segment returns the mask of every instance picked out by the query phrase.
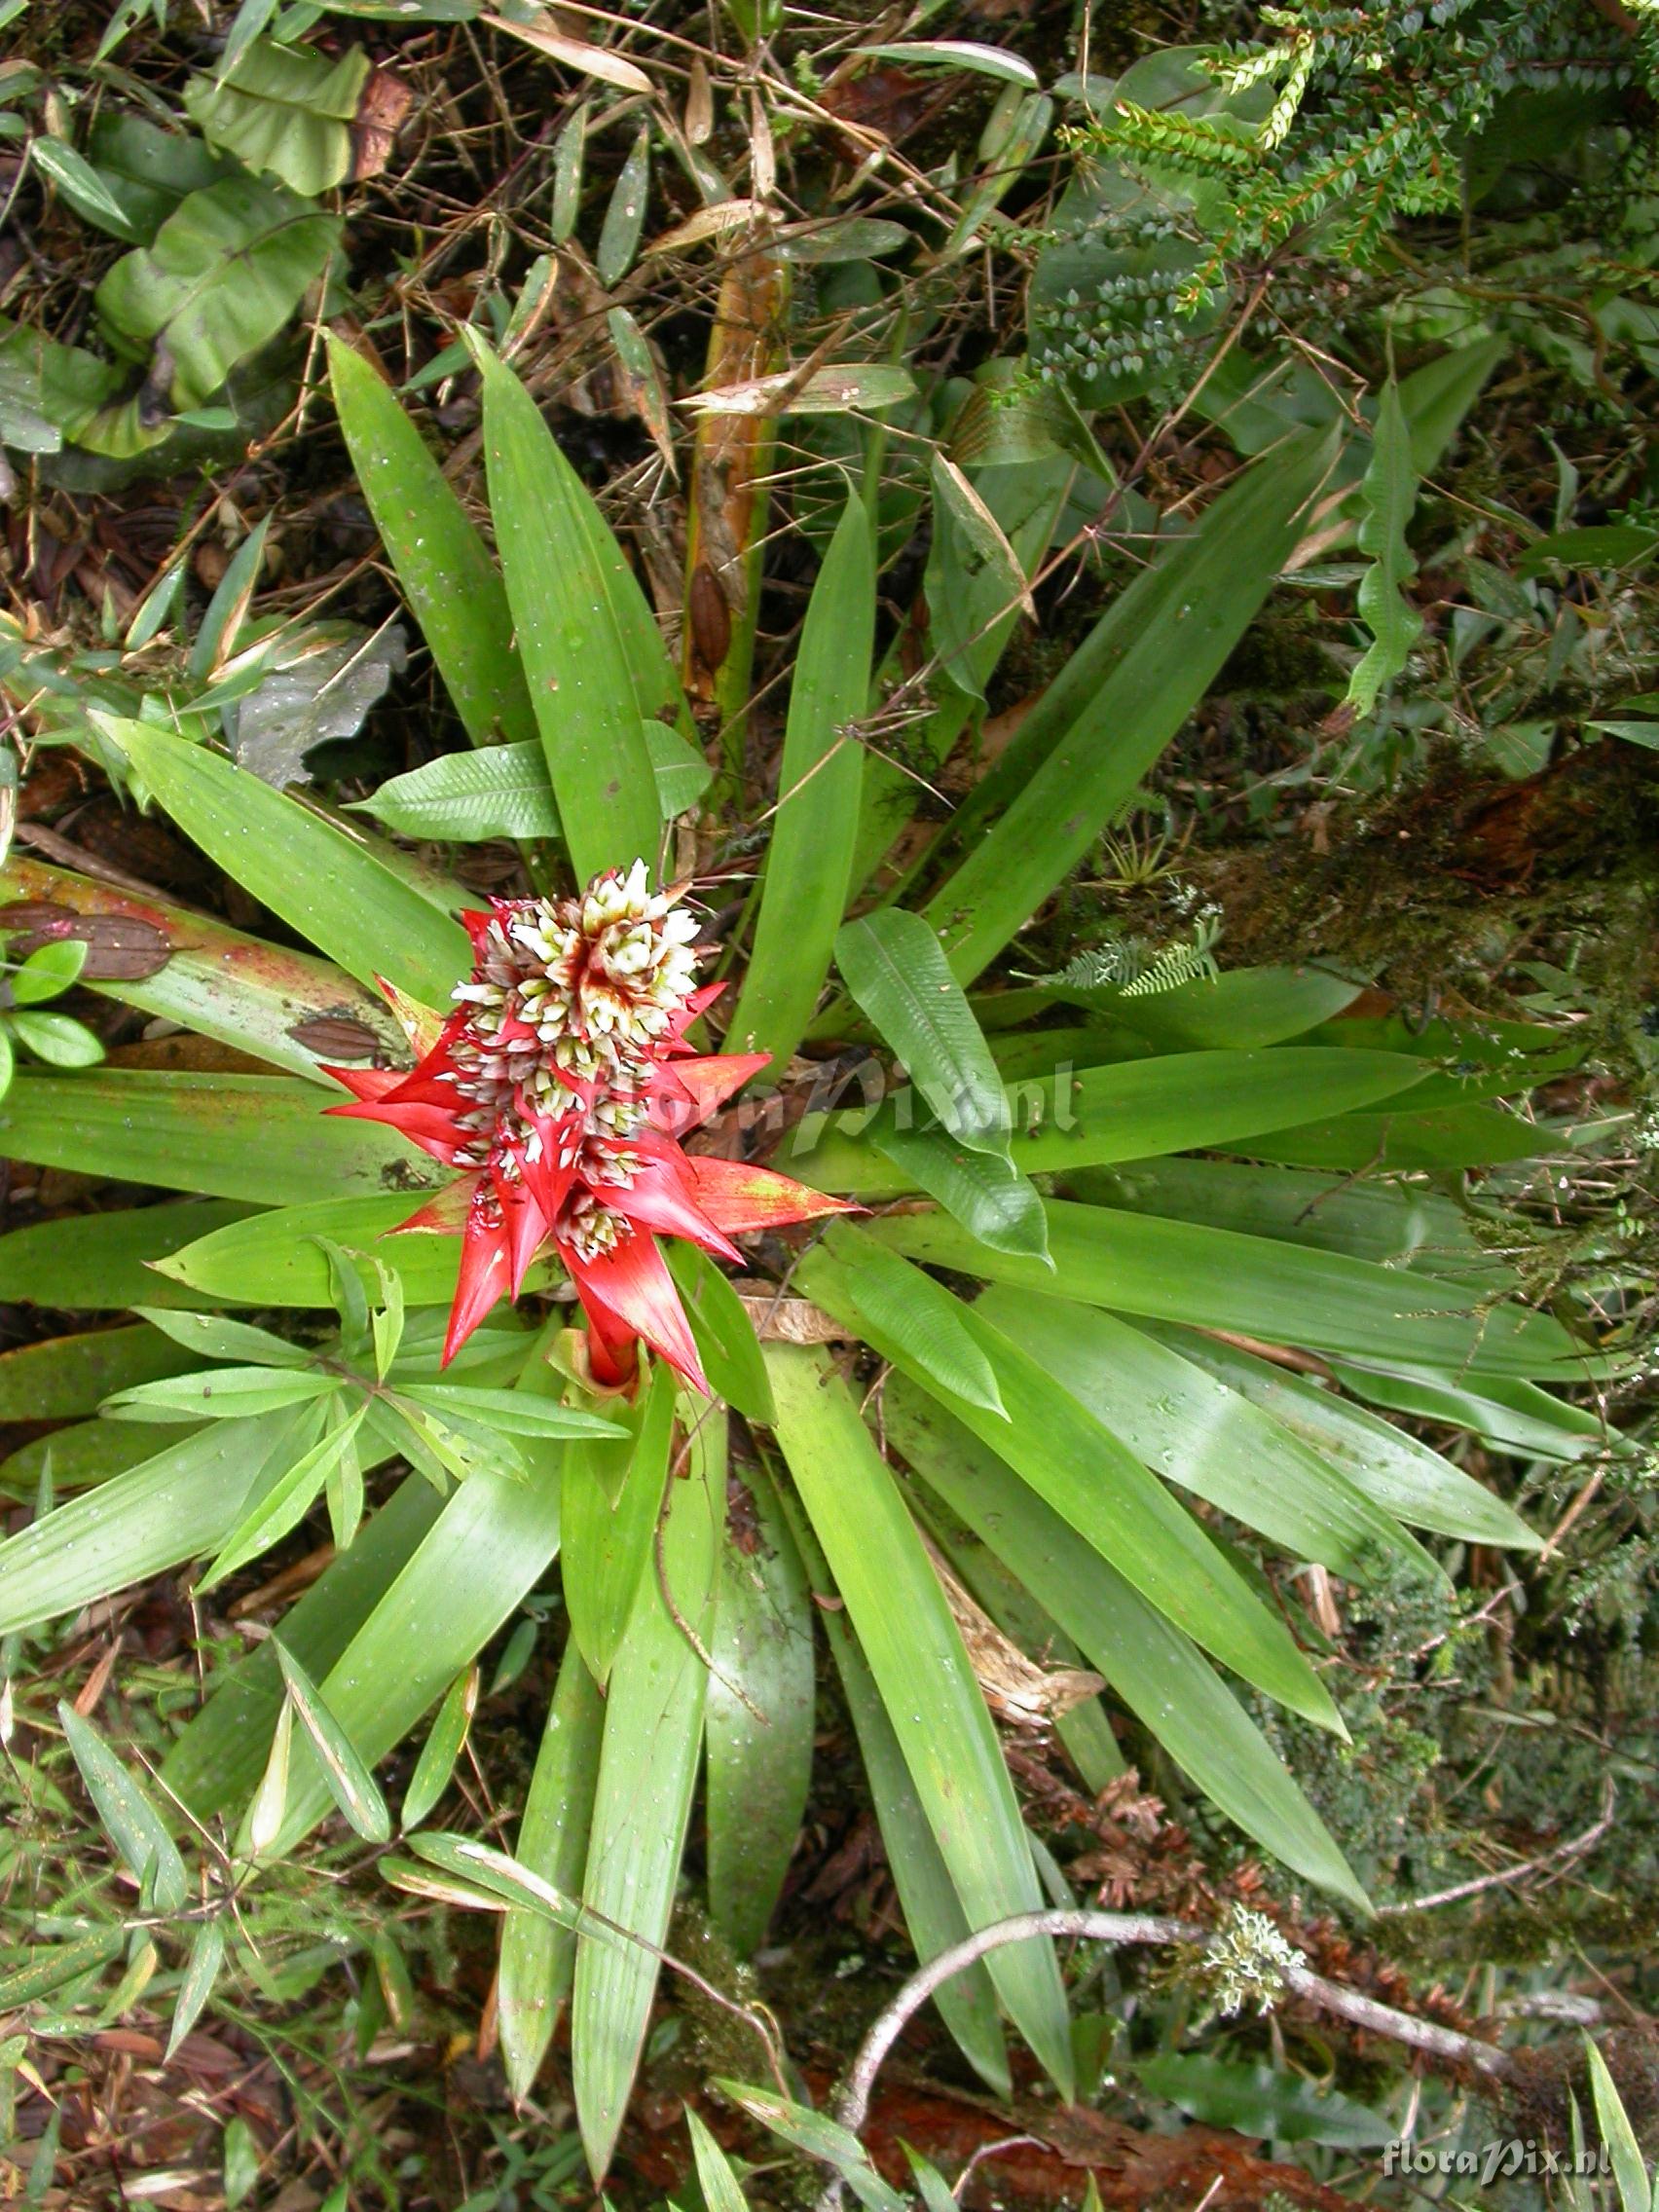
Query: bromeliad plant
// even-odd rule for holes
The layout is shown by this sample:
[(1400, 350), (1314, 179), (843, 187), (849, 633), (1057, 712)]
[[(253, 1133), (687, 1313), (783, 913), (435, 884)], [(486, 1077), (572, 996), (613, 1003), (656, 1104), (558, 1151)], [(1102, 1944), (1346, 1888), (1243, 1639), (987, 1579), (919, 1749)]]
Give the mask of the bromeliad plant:
[[(1373, 1409), (1404, 1409), (1506, 1449), (1567, 1460), (1603, 1442), (1597, 1421), (1544, 1389), (1593, 1371), (1583, 1333), (1524, 1305), (1457, 1178), (1547, 1147), (1547, 1132), (1499, 1104), (1572, 1062), (1550, 1032), (1499, 1023), (1406, 1025), (1359, 1007), (1358, 982), (1314, 969), (1202, 972), (1157, 990), (1012, 951), (1198, 703), (1306, 534), (1366, 471), (1317, 433), (1290, 436), (1184, 527), (1109, 608), (943, 825), (913, 821), (921, 778), (974, 748), (989, 678), (1066, 515), (1083, 464), (1056, 449), (938, 468), (927, 607), (877, 658), (883, 436), (826, 546), (796, 652), (776, 771), (746, 710), (753, 620), (692, 624), (678, 671), (625, 557), (513, 372), (480, 348), (489, 497), (499, 570), (393, 395), (337, 341), (331, 368), (344, 433), (405, 593), (474, 747), (383, 787), (367, 811), (424, 843), (420, 854), (249, 773), (164, 719), (103, 719), (130, 784), (314, 951), (302, 951), (18, 858), (7, 876), (30, 942), (86, 940), (85, 985), (250, 1057), (249, 1071), (21, 1070), (0, 1108), (0, 1151), (193, 1198), (18, 1232), (0, 1241), (0, 1296), (137, 1318), (17, 1354), (57, 1417), (105, 1412), (50, 1439), (57, 1505), (0, 1550), (0, 1634), (16, 1635), (196, 1559), (228, 1573), (325, 1510), (338, 1556), (181, 1733), (160, 1771), (171, 1804), (220, 1843), (209, 1898), (292, 1847), (337, 1803), (375, 1841), (390, 1830), (372, 1772), (432, 1713), (392, 1877), (502, 1914), (498, 2016), (512, 2083), (529, 2088), (567, 2002), (579, 2122), (596, 2175), (608, 2163), (643, 2044), (702, 1772), (709, 1905), (740, 1951), (759, 1944), (795, 1846), (812, 1758), (817, 1639), (833, 1656), (912, 1939), (924, 1956), (1044, 1897), (974, 1658), (1000, 1651), (1092, 1789), (1136, 1757), (1310, 1886), (1365, 1909), (1343, 1854), (1249, 1716), (1246, 1689), (1342, 1735), (1342, 1713), (1297, 1578), (1442, 1573), (1433, 1542), (1528, 1548), (1537, 1539), (1490, 1489)], [(465, 1735), (478, 1654), (557, 1564), (569, 1636), (512, 1855), (424, 1830)], [(1064, 1986), (1052, 1948), (1008, 1947), (939, 1992), (948, 2026), (987, 2083), (1006, 2085), (1005, 2012), (1063, 2090), (1072, 2079)], [(483, 911), (443, 867), (442, 839), (519, 838), (523, 889)], [(697, 981), (697, 889), (715, 879), (745, 889)]]

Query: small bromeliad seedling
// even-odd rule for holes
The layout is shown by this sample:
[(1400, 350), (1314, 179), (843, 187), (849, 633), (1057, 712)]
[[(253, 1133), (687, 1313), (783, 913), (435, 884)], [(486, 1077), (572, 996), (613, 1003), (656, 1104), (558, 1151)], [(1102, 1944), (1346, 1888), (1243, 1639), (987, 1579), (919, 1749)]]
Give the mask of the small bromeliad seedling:
[[(435, 1711), (403, 1815), (417, 1831), (444, 1792), (475, 1701), (477, 1656), (557, 1565), (569, 1634), (510, 1861), (452, 1836), (415, 1832), (393, 1877), (502, 1913), (498, 2019), (512, 2084), (529, 2089), (567, 2002), (579, 2123), (596, 2175), (609, 2161), (645, 2032), (702, 1774), (709, 1905), (740, 1952), (759, 1945), (796, 1845), (812, 1764), (817, 1639), (832, 1653), (910, 1935), (925, 1957), (1045, 1895), (972, 1651), (994, 1636), (1056, 1677), (1053, 1729), (1091, 1790), (1160, 1746), (1189, 1818), (1226, 1820), (1299, 1880), (1365, 1908), (1343, 1854), (1251, 1719), (1234, 1679), (1330, 1730), (1344, 1727), (1295, 1577), (1442, 1572), (1428, 1539), (1534, 1546), (1509, 1505), (1375, 1406), (1567, 1459), (1600, 1445), (1598, 1422), (1544, 1388), (1593, 1371), (1587, 1336), (1523, 1305), (1453, 1180), (1549, 1142), (1502, 1104), (1574, 1057), (1535, 1026), (1403, 1021), (1356, 1009), (1358, 981), (1311, 968), (1159, 977), (1082, 976), (1014, 941), (1131, 800), (1304, 541), (1306, 512), (1333, 481), (1357, 516), (1365, 462), (1321, 433), (1291, 434), (1168, 540), (1087, 635), (948, 821), (915, 822), (919, 778), (971, 740), (1029, 583), (1064, 535), (1079, 464), (1054, 452), (939, 471), (922, 685), (878, 632), (884, 437), (822, 552), (774, 762), (729, 713), (754, 623), (733, 620), (682, 683), (631, 567), (516, 376), (480, 348), (488, 489), (498, 566), (399, 404), (361, 356), (334, 343), (333, 388), (365, 496), (473, 750), (397, 777), (367, 810), (424, 843), (421, 855), (234, 765), (204, 714), (100, 719), (123, 778), (313, 952), (15, 858), (7, 886), (62, 935), (143, 929), (143, 974), (86, 973), (91, 988), (243, 1054), (264, 1069), (21, 1071), (0, 1109), (0, 1151), (188, 1197), (0, 1239), (0, 1296), (138, 1318), (31, 1351), (61, 1414), (108, 1411), (51, 1439), (59, 1504), (0, 1549), (0, 1635), (30, 1631), (145, 1578), (204, 1558), (230, 1572), (325, 1508), (339, 1554), (176, 1739), (161, 1780), (232, 1863), (258, 1870), (339, 1805), (369, 1839), (390, 1833), (372, 1771)], [(943, 2018), (983, 2079), (1006, 2087), (1005, 2012), (1063, 2088), (1073, 2066), (1059, 1959), (1036, 1939), (1004, 1948), (938, 1993)], [(517, 837), (523, 884), (485, 912), (442, 866), (442, 842)], [(697, 981), (694, 889), (759, 858)], [(879, 1079), (856, 1112), (816, 1084), (829, 1065)], [(904, 768), (874, 747), (903, 714)], [(736, 1100), (766, 1070), (771, 1111)], [(4, 1478), (34, 1482), (36, 1446)]]

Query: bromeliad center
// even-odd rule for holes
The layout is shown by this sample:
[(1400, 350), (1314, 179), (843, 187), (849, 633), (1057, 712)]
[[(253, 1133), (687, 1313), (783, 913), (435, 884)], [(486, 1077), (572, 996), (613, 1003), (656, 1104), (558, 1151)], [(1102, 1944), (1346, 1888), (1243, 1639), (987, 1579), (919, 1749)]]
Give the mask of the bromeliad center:
[(475, 954), (471, 976), (455, 986), (453, 1011), (412, 1072), (330, 1068), (354, 1100), (327, 1111), (386, 1123), (460, 1175), (399, 1229), (460, 1233), (461, 1270), (444, 1350), (446, 1363), (502, 1295), (517, 1296), (535, 1258), (551, 1248), (571, 1277), (588, 1322), (592, 1373), (603, 1382), (626, 1381), (642, 1340), (700, 1389), (708, 1389), (686, 1316), (654, 1235), (680, 1235), (731, 1262), (741, 1259), (732, 1235), (847, 1210), (845, 1204), (761, 1167), (683, 1151), (679, 1137), (700, 1124), (767, 1062), (768, 1054), (699, 1055), (684, 1042), (688, 1028), (723, 986), (696, 984), (696, 924), (673, 889), (651, 893), (645, 862), (597, 876), (577, 898), (500, 901), (462, 916)]

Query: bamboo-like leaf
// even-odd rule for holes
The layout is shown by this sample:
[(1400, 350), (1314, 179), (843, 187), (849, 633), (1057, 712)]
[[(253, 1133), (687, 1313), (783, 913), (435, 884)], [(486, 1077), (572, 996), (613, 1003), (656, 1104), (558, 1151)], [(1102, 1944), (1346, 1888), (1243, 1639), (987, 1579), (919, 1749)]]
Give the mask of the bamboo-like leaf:
[(304, 1368), (311, 1364), (313, 1354), (305, 1347), (266, 1330), (220, 1315), (136, 1307), (135, 1312), (182, 1349), (199, 1359), (260, 1363), (280, 1368)]
[(778, 807), (762, 884), (754, 951), (727, 1037), (731, 1046), (769, 1051), (781, 1071), (804, 1035), (828, 976), (835, 936), (850, 893), (863, 770), (863, 748), (851, 728), (868, 709), (875, 605), (875, 556), (868, 514), (861, 498), (852, 498), (841, 516), (812, 594), (793, 673), (779, 782)]
[(313, 1746), (331, 1795), (351, 1827), (370, 1843), (383, 1843), (390, 1839), (392, 1824), (383, 1796), (368, 1766), (339, 1719), (301, 1664), (278, 1640), (274, 1640), (288, 1698)]
[(813, 1614), (805, 1574), (767, 1476), (757, 1468), (747, 1468), (742, 1516), (728, 1510), (723, 1537), (719, 1607), (706, 1707), (708, 1890), (713, 1920), (740, 1956), (752, 1956), (763, 1940), (799, 1834), (810, 1783), (815, 1699)]
[(325, 1118), (316, 1087), (289, 1077), (211, 1076), (106, 1068), (78, 1076), (20, 1076), (0, 1100), (0, 1144), (9, 1157), (87, 1174), (268, 1204), (315, 1198), (320, 1189), (345, 1196), (392, 1190), (416, 1195), (404, 1199), (405, 1216), (419, 1203), (419, 1193), (442, 1179), (442, 1171), (392, 1131), (372, 1124)]
[(321, 1493), (334, 1471), (351, 1451), (366, 1409), (361, 1403), (342, 1419), (331, 1421), (319, 1439), (302, 1452), (266, 1491), (233, 1530), (203, 1577), (198, 1588), (206, 1591), (276, 1543), (296, 1527)]
[[(1599, 2130), (1611, 2165), (1623, 2212), (1649, 2212), (1653, 2201), (1646, 2165), (1640, 2143), (1606, 2061), (1588, 2035), (1584, 2042)], [(1655, 2176), (1653, 2191), (1659, 2194), (1659, 2175)]]
[(715, 2086), (772, 2132), (813, 2157), (831, 2164), (868, 2212), (906, 2212), (904, 2200), (880, 2178), (855, 2135), (826, 2116), (770, 2091), (754, 2088), (726, 2080), (718, 2080)]
[(693, 2109), (687, 2105), (685, 2115), (691, 2141), (699, 2185), (707, 2212), (749, 2212), (748, 2201), (731, 2162)]
[(638, 858), (656, 864), (660, 816), (625, 631), (617, 622), (608, 570), (595, 543), (596, 531), (608, 536), (587, 492), (555, 442), (534, 400), (510, 369), (480, 344), (477, 350), (484, 381), (486, 452), (491, 503), (518, 645), (573, 869), (579, 882), (608, 867), (628, 867)]
[(602, 285), (612, 288), (632, 266), (643, 231), (649, 193), (650, 169), (650, 129), (648, 124), (641, 128), (614, 185), (601, 230), (594, 263)]
[(201, 2015), (211, 1995), (224, 1959), (226, 1940), (224, 1923), (218, 1918), (204, 1919), (197, 1929), (175, 1998), (165, 2057), (170, 2060)]
[(49, 1436), (13, 1452), (0, 1465), (0, 1484), (15, 1498), (34, 1498), (49, 1462), (53, 1487), (59, 1495), (104, 1482), (134, 1467), (195, 1432), (194, 1423), (162, 1429), (146, 1424), (125, 1425), (96, 1419), (53, 1430)]
[[(824, 1355), (777, 1345), (766, 1349), (779, 1415), (777, 1434), (799, 1494), (836, 1580), (971, 1929), (1041, 1905), (1041, 1893), (999, 1743), (937, 1577), (887, 1467), (876, 1453), (844, 1382)], [(1063, 2091), (1070, 2092), (1071, 2053), (1063, 1993), (1051, 1945), (1033, 1942), (1007, 1947), (988, 1961), (990, 1975), (1021, 2033)]]
[(868, 1234), (913, 1258), (1124, 1312), (1331, 1351), (1369, 1361), (1567, 1380), (1589, 1367), (1565, 1329), (1550, 1316), (1508, 1308), (1481, 1313), (1475, 1289), (1324, 1252), (1187, 1223), (1051, 1200), (1045, 1205), (1054, 1272), (977, 1243), (943, 1213), (889, 1216), (870, 1224)]
[[(678, 1620), (654, 1574), (645, 1577), (611, 1672), (582, 1895), (586, 1906), (660, 1947), (666, 1938), (689, 1815), (702, 1738), (706, 1671), (682, 1625), (686, 1623), (706, 1650), (714, 1629), (719, 1571), (718, 1535), (725, 1505), (724, 1418), (710, 1411), (693, 1433), (687, 1476), (672, 1484), (661, 1550), (663, 1575)], [(591, 2172), (600, 2181), (608, 2165), (641, 2054), (659, 1966), (649, 1951), (583, 1935), (577, 1944), (571, 2035), (578, 2122)]]
[[(519, 1826), (514, 1855), (520, 1864), (566, 1896), (578, 1896), (586, 1862), (606, 1705), (573, 1639), (567, 1646)], [(503, 2059), (515, 2096), (529, 2094), (571, 1988), (575, 1957), (574, 1936), (544, 1915), (523, 1908), (508, 1911), (501, 1929), (498, 2006)]]
[[(369, 835), (323, 816), (203, 747), (149, 724), (104, 718), (99, 724), (182, 830), (240, 885), (361, 982), (371, 987), (381, 974), (424, 1005), (445, 1006), (454, 983), (471, 971), (470, 946), (460, 924), (413, 886), (407, 872)], [(467, 895), (456, 886), (454, 907), (467, 903)]]
[(70, 1984), (122, 1952), (125, 1940), (124, 1929), (116, 1925), (59, 1942), (46, 1943), (24, 1964), (0, 1976), (0, 2007), (10, 2013)]
[(1373, 436), (1372, 456), (1361, 485), (1362, 517), (1358, 531), (1359, 550), (1372, 558), (1358, 591), (1358, 608), (1374, 641), (1350, 676), (1346, 702), (1360, 719), (1372, 714), (1381, 690), (1404, 671), (1424, 619), (1404, 594), (1417, 567), (1405, 536), (1418, 496), (1418, 478), (1412, 456), (1412, 442), (1396, 382), (1390, 377), (1383, 387)]
[(304, 1404), (332, 1395), (342, 1386), (339, 1377), (313, 1370), (286, 1371), (263, 1367), (211, 1369), (132, 1387), (106, 1399), (104, 1411), (109, 1418), (173, 1422), (204, 1419), (233, 1420)]
[(110, 1750), (96, 1730), (66, 1702), (58, 1702), (57, 1716), (72, 1754), (103, 1826), (159, 1914), (181, 1910), (190, 1892), (185, 1867), (165, 1819), (139, 1778)]
[(1141, 1597), (1130, 1582), (1104, 1562), (993, 1453), (914, 1385), (897, 1377), (884, 1395), (892, 1441), (932, 1489), (1009, 1567), (1192, 1779), (1237, 1825), (1296, 1871), (1368, 1910), (1367, 1900), (1337, 1846), (1235, 1697), (1185, 1636)]
[(280, 1830), (286, 1808), (292, 1758), (294, 1707), (284, 1694), (272, 1735), (265, 1765), (248, 1810), (245, 1839), (250, 1853), (256, 1859), (268, 1854)]
[(512, 619), (498, 568), (435, 459), (373, 364), (332, 333), (328, 345), (330, 377), (343, 434), (366, 500), (409, 604), (466, 732), (475, 746), (489, 747), (501, 740), (537, 746), (536, 725), (522, 668), (513, 647)]
[[(632, 1437), (618, 1444), (578, 1447), (568, 1456), (565, 1477), (561, 1581), (572, 1634), (596, 1680), (605, 1688), (648, 1567), (668, 1476), (675, 1391), (674, 1373), (659, 1361), (634, 1417)], [(620, 1472), (605, 1463), (621, 1456)]]
[(1309, 434), (1257, 462), (1157, 563), (1123, 593), (1021, 728), (998, 788), (1013, 800), (995, 830), (981, 838), (925, 909), (959, 981), (971, 981), (1077, 865), (1114, 810), (1129, 795), (1191, 713), (1261, 605), (1296, 540), (1301, 513), (1330, 465), (1324, 444)]

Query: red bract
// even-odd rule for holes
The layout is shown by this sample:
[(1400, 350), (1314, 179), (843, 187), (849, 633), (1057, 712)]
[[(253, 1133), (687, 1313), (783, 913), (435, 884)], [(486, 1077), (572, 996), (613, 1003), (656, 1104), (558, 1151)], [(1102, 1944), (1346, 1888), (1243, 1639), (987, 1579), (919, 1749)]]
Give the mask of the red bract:
[(384, 1123), (461, 1174), (399, 1228), (455, 1233), (462, 1237), (460, 1275), (443, 1355), (445, 1363), (501, 1297), (517, 1294), (535, 1256), (550, 1246), (571, 1277), (588, 1320), (592, 1372), (604, 1382), (626, 1380), (642, 1340), (705, 1393), (708, 1389), (682, 1306), (654, 1236), (682, 1236), (729, 1261), (741, 1258), (730, 1235), (847, 1210), (847, 1205), (760, 1167), (684, 1153), (677, 1139), (702, 1123), (767, 1062), (768, 1055), (695, 1056), (683, 1041), (685, 1030), (721, 986), (695, 986), (694, 922), (668, 893), (650, 894), (645, 863), (596, 877), (579, 899), (492, 901), (490, 910), (462, 916), (475, 951), (473, 975), (455, 989), (456, 1009), (412, 1072), (328, 1069), (354, 1099), (328, 1112)]

